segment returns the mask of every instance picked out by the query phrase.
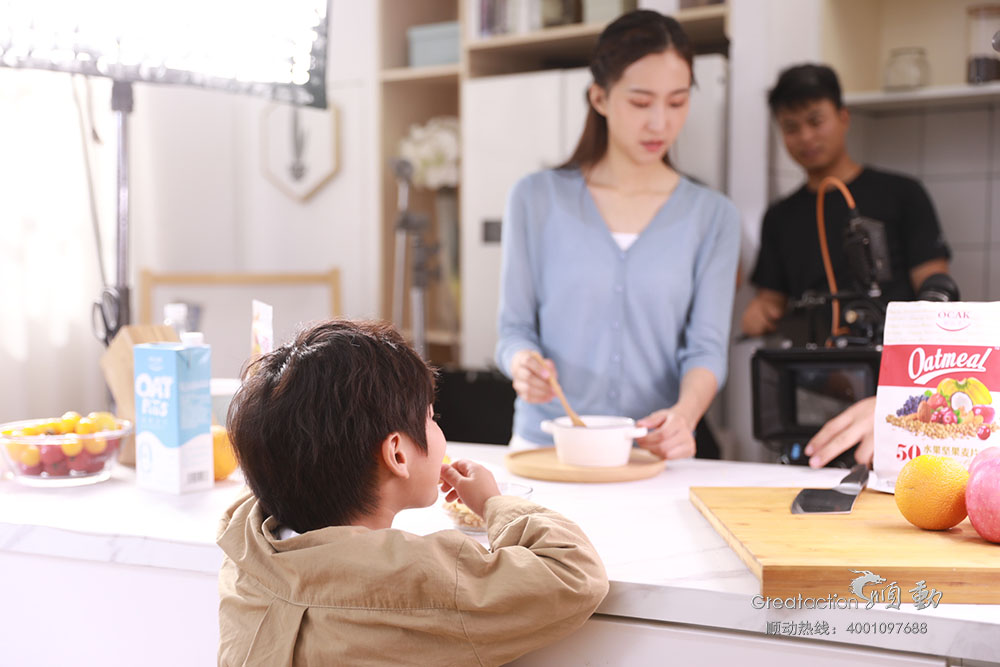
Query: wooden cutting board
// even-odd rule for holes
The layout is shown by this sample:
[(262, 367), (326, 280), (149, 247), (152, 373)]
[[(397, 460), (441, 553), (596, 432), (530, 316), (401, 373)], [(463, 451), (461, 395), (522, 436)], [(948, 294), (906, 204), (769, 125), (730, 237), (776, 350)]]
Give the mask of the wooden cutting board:
[(689, 498), (761, 582), (762, 595), (773, 598), (837, 596), (856, 599), (849, 586), (866, 571), (884, 578), (886, 582), (865, 584), (861, 589), (865, 602), (874, 590), (878, 595), (895, 580), (902, 604), (914, 604), (910, 589), (923, 579), (927, 590), (941, 591), (940, 603), (1000, 603), (1000, 546), (980, 539), (967, 519), (949, 531), (926, 531), (910, 525), (899, 512), (892, 495), (866, 490), (859, 496), (850, 515), (792, 515), (789, 506), (800, 489), (739, 487), (691, 487)]

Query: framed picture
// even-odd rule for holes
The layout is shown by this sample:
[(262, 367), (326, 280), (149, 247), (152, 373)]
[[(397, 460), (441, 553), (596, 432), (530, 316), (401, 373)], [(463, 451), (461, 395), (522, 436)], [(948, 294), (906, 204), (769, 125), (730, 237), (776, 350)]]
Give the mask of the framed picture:
[(330, 181), (339, 169), (339, 121), (338, 110), (332, 104), (326, 109), (307, 108), (283, 104), (269, 104), (262, 113), (261, 124), (261, 155), (263, 175), (276, 187), (290, 197), (305, 202)]
[(161, 321), (167, 303), (183, 303), (190, 318), (191, 311), (197, 312), (198, 323), (189, 323), (205, 334), (206, 341), (212, 346), (212, 377), (239, 377), (243, 364), (251, 353), (252, 300), (261, 300), (274, 307), (274, 344), (286, 343), (303, 323), (339, 316), (342, 312), (340, 270), (333, 268), (325, 272), (305, 273), (184, 273), (141, 271), (139, 276), (138, 319), (139, 324), (150, 324)]

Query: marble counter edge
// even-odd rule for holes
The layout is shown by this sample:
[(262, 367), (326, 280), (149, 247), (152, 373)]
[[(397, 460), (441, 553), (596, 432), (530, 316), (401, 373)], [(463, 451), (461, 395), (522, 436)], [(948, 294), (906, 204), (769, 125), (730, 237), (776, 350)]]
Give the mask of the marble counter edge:
[(130, 535), (100, 534), (27, 524), (0, 523), (0, 551), (11, 553), (57, 557), (108, 563), (171, 569), (217, 576), (223, 557), (221, 549), (216, 544), (201, 544)]
[[(612, 581), (608, 595), (596, 612), (601, 615), (730, 630), (759, 635), (767, 634), (768, 622), (826, 622), (837, 631), (828, 635), (793, 636), (799, 638), (948, 657), (1000, 662), (1000, 640), (990, 643), (984, 637), (1000, 637), (1000, 620), (985, 621), (942, 616), (931, 610), (916, 610), (913, 605), (903, 605), (902, 610), (880, 609), (775, 609), (755, 609), (751, 603), (753, 596), (746, 593), (690, 588), (668, 583), (651, 584)], [(926, 634), (890, 633), (851, 634), (846, 631), (851, 623), (899, 624), (897, 623), (927, 623)], [(950, 605), (939, 610), (943, 613), (957, 609), (974, 610), (981, 605)], [(777, 640), (786, 635), (774, 634)]]

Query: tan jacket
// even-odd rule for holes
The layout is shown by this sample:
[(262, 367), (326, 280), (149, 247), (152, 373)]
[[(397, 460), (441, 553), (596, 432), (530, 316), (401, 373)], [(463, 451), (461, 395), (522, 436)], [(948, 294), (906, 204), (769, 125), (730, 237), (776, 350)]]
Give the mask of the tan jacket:
[(223, 516), (218, 541), (226, 555), (220, 573), (220, 666), (263, 665), (274, 667), (289, 665), (498, 665), (557, 640), (582, 625), (608, 593), (607, 576), (598, 555), (579, 527), (559, 514), (522, 499), (498, 496), (487, 501), (485, 512), (491, 551), (454, 529), (421, 536), (394, 529), (373, 530), (351, 526), (328, 527), (283, 540), (275, 539), (276, 520), (264, 516), (256, 499), (245, 495)]

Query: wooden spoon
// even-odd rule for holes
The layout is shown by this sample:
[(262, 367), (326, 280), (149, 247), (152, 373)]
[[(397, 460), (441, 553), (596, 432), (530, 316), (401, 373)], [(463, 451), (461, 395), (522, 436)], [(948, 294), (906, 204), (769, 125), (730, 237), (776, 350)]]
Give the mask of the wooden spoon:
[[(565, 411), (569, 417), (573, 426), (585, 427), (586, 425), (576, 412), (570, 406), (558, 381), (554, 375), (550, 373), (548, 379), (549, 383), (562, 405)], [(537, 351), (532, 351), (532, 356), (544, 365), (545, 361), (541, 355)]]

